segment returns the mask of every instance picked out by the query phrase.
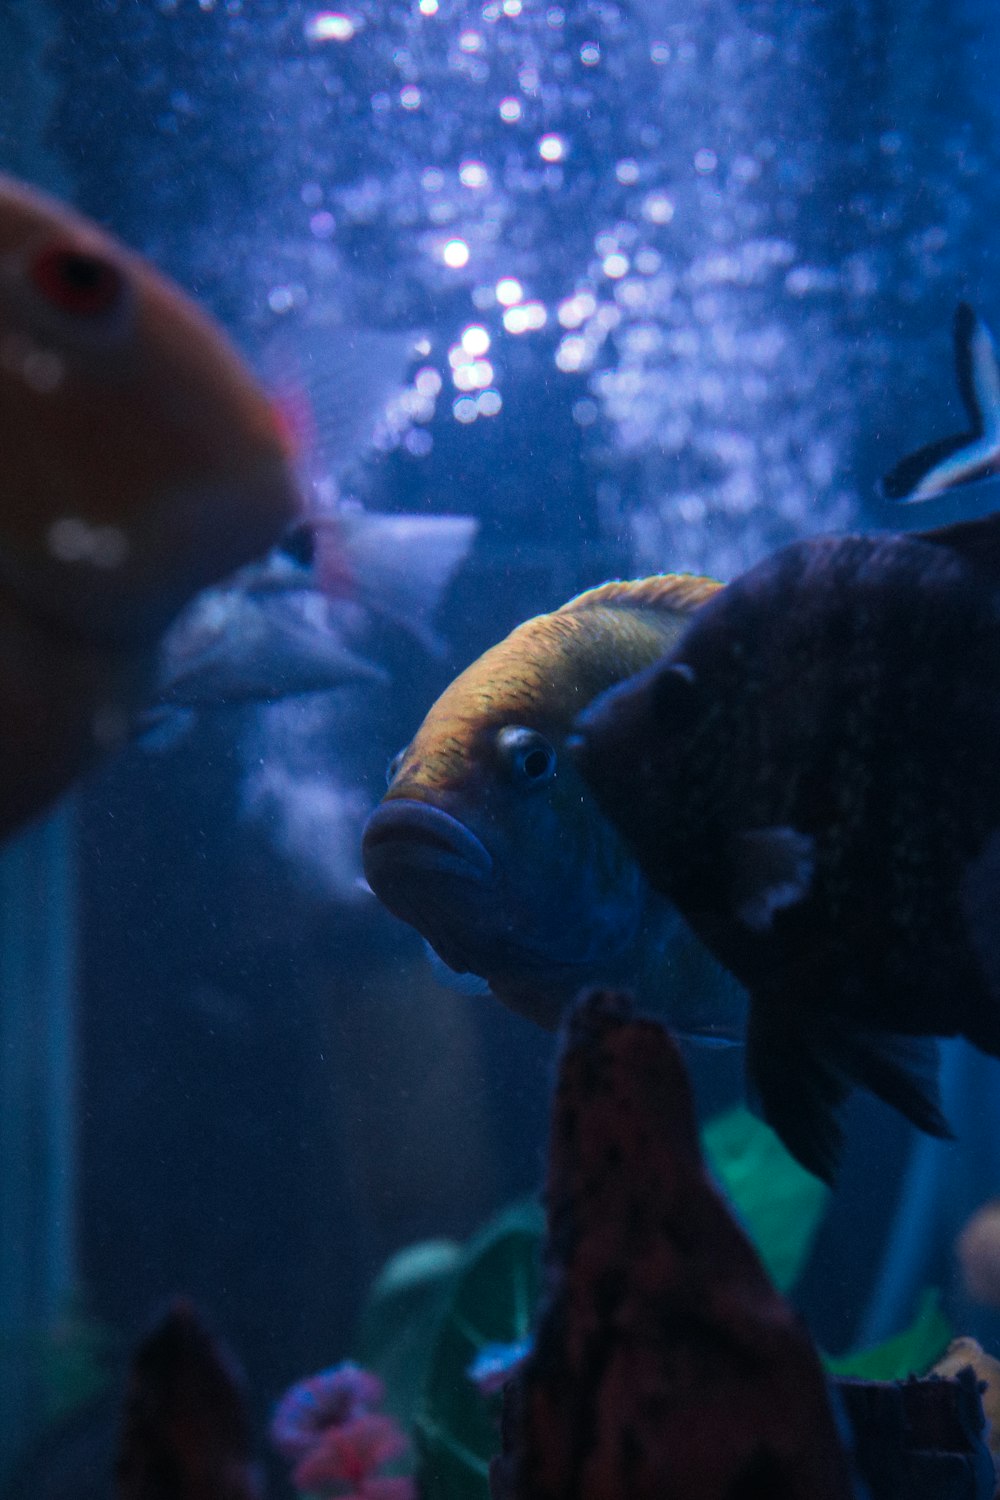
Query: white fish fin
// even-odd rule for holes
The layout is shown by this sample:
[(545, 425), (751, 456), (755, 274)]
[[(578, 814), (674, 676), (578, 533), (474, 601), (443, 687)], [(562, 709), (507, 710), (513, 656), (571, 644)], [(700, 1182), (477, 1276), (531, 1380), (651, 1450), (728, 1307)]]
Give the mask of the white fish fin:
[(929, 444), (904, 458), (882, 481), (881, 489), (885, 498), (911, 503), (929, 500), (954, 488), (989, 477), (1000, 470), (1000, 364), (991, 330), (967, 303), (957, 308), (954, 326), (954, 348), (957, 382), (971, 425), (970, 430)]
[(489, 983), (480, 976), (470, 972), (459, 972), (453, 969), (445, 962), (428, 941), (424, 938), (423, 943), (427, 959), (435, 978), (439, 984), (458, 993), (469, 996), (484, 996), (491, 993)]
[(755, 932), (767, 932), (777, 911), (799, 903), (810, 891), (814, 870), (815, 843), (812, 838), (789, 827), (778, 826), (744, 832), (737, 837), (733, 853), (733, 908), (738, 919)]
[(446, 588), (470, 550), (480, 523), (473, 517), (440, 515), (424, 516), (384, 514), (346, 506), (329, 516), (318, 516), (313, 522), (316, 540), (315, 573), (318, 586), (332, 597), (354, 598), (374, 612), (400, 624), (433, 654), (439, 654), (443, 646), (430, 625)]
[(301, 451), (301, 467), (317, 482), (335, 480), (348, 464), (370, 448), (375, 428), (391, 400), (402, 389), (420, 334), (412, 331), (395, 332), (358, 328), (336, 320), (320, 320), (281, 332), (265, 349), (261, 362), (262, 373), (278, 407), (284, 414)]
[(955, 325), (956, 360), (960, 387), (975, 431), (981, 432), (996, 444), (1000, 441), (1000, 367), (994, 338), (988, 326), (969, 305), (962, 303), (957, 311)]

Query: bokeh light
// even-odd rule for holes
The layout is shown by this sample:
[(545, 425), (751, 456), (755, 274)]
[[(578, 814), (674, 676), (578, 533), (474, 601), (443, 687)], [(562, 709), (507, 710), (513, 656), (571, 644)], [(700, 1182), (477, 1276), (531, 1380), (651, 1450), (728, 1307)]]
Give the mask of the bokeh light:
[(455, 238), (445, 242), (440, 255), (445, 265), (453, 269), (460, 269), (467, 265), (470, 257), (469, 245), (463, 240)]

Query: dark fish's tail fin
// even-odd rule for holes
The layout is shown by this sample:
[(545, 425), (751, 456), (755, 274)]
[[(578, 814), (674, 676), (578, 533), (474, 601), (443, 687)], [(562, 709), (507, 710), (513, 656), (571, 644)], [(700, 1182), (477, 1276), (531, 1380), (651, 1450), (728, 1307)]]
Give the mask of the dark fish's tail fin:
[(952, 1135), (939, 1104), (937, 1077), (937, 1045), (934, 1038), (906, 1036), (854, 1026), (847, 1022), (820, 1022), (811, 1017), (808, 1028), (789, 1019), (788, 1012), (754, 1002), (751, 1007), (748, 1041), (747, 1068), (751, 1088), (758, 1095), (762, 1114), (797, 1160), (815, 1175), (832, 1184), (837, 1174), (842, 1138), (838, 1111), (854, 1085), (863, 1085), (928, 1134), (948, 1139)]
[(881, 491), (886, 499), (908, 502), (925, 501), (963, 484), (972, 483), (1000, 472), (1000, 363), (991, 331), (968, 304), (960, 303), (955, 315), (954, 342), (957, 381), (970, 423), (968, 431), (934, 442), (907, 456), (882, 479)]
[(848, 1081), (822, 1049), (811, 1045), (797, 1027), (789, 1023), (787, 1014), (752, 998), (747, 1031), (746, 1073), (751, 1100), (792, 1155), (810, 1172), (831, 1185), (837, 1174), (842, 1144), (842, 1130), (838, 1119), (841, 1106), (850, 1089)]

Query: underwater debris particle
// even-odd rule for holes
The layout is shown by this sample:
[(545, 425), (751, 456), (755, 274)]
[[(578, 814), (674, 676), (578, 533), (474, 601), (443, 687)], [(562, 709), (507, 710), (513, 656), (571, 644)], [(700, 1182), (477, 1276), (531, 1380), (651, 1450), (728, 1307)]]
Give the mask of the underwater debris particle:
[(514, 123), (520, 120), (522, 116), (522, 106), (519, 100), (513, 97), (506, 97), (499, 103), (499, 113), (502, 120), (506, 123)]

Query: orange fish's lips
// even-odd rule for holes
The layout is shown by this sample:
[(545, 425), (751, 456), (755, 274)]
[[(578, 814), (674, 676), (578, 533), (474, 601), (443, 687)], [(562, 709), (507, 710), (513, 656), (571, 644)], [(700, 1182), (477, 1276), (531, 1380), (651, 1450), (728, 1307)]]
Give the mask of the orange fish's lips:
[[(417, 871), (449, 876), (484, 884), (492, 878), (494, 860), (479, 838), (460, 821), (441, 809), (415, 800), (396, 797), (381, 804), (369, 818), (363, 834), (362, 849), (366, 877), (376, 894), (384, 900), (383, 892), (396, 878), (411, 879)], [(392, 909), (391, 901), (384, 902)]]

